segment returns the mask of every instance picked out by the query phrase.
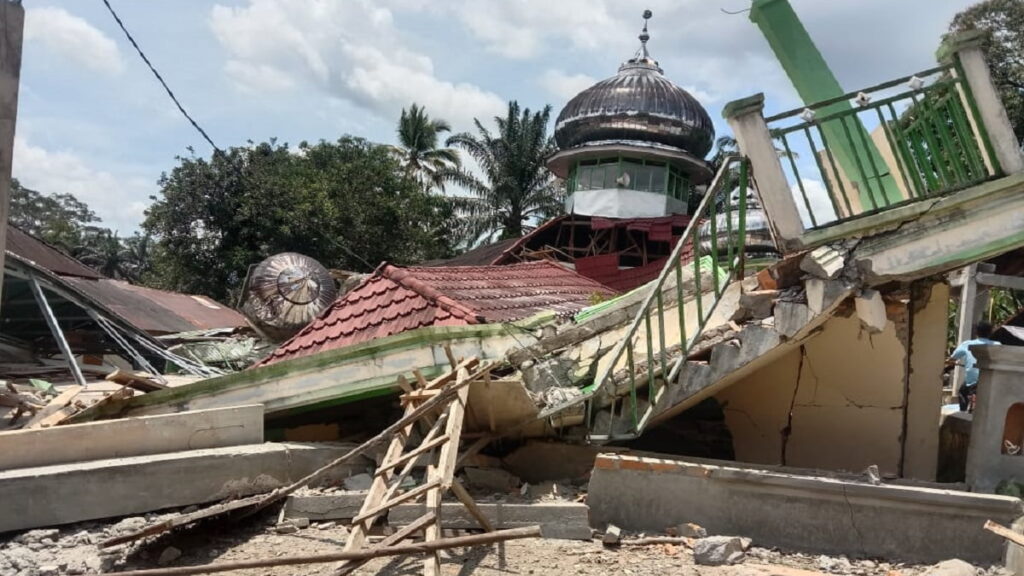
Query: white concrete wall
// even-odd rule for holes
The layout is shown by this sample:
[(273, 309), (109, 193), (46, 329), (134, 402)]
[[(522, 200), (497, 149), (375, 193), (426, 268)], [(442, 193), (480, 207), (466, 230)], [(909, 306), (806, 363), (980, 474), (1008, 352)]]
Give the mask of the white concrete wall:
[(0, 471), (20, 468), (112, 458), (158, 454), (179, 451), (263, 443), (264, 410), (262, 405), (250, 405), (163, 415), (120, 419), (46, 428), (0, 432)]

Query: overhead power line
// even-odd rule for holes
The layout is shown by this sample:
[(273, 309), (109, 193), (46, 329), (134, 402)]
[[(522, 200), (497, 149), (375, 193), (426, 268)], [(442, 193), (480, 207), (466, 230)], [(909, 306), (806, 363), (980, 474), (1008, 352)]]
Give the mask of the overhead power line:
[(163, 87), (180, 112), (212, 147), (216, 151), (221, 152), (221, 150), (213, 141), (207, 133), (192, 117), (185, 109), (163, 78), (142, 50), (108, 0), (102, 0), (104, 4), (138, 54), (148, 67), (159, 82)]

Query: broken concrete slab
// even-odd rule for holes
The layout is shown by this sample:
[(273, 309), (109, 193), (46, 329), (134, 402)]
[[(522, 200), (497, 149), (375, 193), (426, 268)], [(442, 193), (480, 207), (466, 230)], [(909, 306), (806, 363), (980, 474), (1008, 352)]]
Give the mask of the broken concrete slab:
[(742, 468), (730, 462), (683, 460), (599, 454), (589, 486), (588, 500), (594, 525), (613, 523), (632, 531), (661, 531), (668, 525), (687, 521), (699, 523), (713, 534), (745, 534), (762, 546), (819, 554), (838, 554), (856, 551), (857, 555), (918, 563), (934, 563), (954, 556), (979, 565), (1001, 562), (1004, 544), (977, 528), (989, 518), (1008, 525), (1024, 514), (1024, 503), (1015, 498), (920, 487), (869, 484), (840, 478), (806, 476), (784, 468)]
[(808, 278), (804, 283), (806, 296), (808, 307), (813, 315), (817, 315), (828, 309), (838, 299), (845, 296), (849, 289), (846, 283), (839, 281), (830, 281), (817, 278)]
[(804, 328), (810, 321), (812, 316), (810, 309), (806, 304), (796, 302), (778, 301), (775, 306), (775, 329), (778, 333), (786, 338), (792, 338)]
[(879, 333), (885, 330), (888, 320), (885, 303), (880, 292), (870, 289), (865, 289), (854, 299), (856, 311), (863, 327), (872, 333)]
[(974, 566), (962, 560), (955, 559), (939, 562), (939, 563), (927, 569), (922, 576), (976, 576), (977, 572)]
[(818, 247), (807, 254), (800, 263), (800, 269), (809, 274), (822, 279), (831, 280), (837, 278), (842, 271), (845, 265), (845, 258), (841, 252), (827, 245)]
[[(543, 537), (549, 539), (590, 540), (592, 536), (587, 504), (567, 502), (549, 502), (522, 504), (478, 502), (478, 506), (485, 517), (498, 529), (515, 528), (536, 525), (541, 525)], [(470, 529), (479, 528), (477, 521), (472, 517), (461, 503), (443, 503), (441, 513), (442, 523), (445, 529)], [(401, 526), (416, 520), (425, 513), (425, 506), (421, 504), (402, 504), (389, 511), (388, 521), (391, 526)]]
[(287, 499), (284, 510), (284, 518), (307, 518), (313, 521), (340, 520), (349, 521), (357, 515), (366, 498), (366, 492), (346, 492), (320, 495), (307, 495), (293, 494)]
[(138, 456), (189, 450), (263, 443), (264, 413), (262, 404), (186, 412), (166, 415), (129, 418), (47, 428), (9, 431), (0, 433), (0, 470), (5, 470), (131, 456)]
[(606, 546), (616, 546), (622, 541), (622, 529), (610, 523), (606, 528), (602, 536), (602, 544)]
[[(4, 514), (0, 515), (0, 532), (59, 525), (87, 520), (135, 514), (267, 492), (295, 481), (351, 449), (352, 445), (337, 444), (331, 445), (281, 444), (262, 444), (188, 451), (0, 471), (0, 481), (4, 494)], [(322, 482), (335, 482), (366, 467), (367, 460), (360, 460), (334, 469)]]

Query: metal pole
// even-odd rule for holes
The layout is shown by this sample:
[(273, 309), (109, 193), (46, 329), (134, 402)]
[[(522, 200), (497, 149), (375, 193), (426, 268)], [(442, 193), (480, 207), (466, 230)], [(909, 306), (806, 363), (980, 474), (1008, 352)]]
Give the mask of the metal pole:
[(0, 299), (2, 299), (3, 276), (6, 246), (7, 224), (9, 216), (10, 190), (12, 174), (12, 164), (22, 50), (24, 11), (20, 1), (0, 0)]
[(29, 283), (33, 294), (46, 321), (53, 337), (56, 341), (61, 351), (66, 357), (68, 364), (76, 382), (83, 387), (87, 385), (84, 377), (69, 346), (44, 293), (40, 285), (33, 274), (29, 279)]

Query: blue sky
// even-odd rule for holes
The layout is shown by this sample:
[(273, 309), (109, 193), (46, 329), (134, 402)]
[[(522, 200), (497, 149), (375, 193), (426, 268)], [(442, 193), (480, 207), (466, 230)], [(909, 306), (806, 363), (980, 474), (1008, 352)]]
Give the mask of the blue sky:
[[(346, 132), (389, 144), (394, 141), (394, 125), (400, 109), (415, 100), (459, 130), (471, 129), (472, 118), (494, 116), (512, 98), (531, 108), (551, 104), (555, 114), (574, 93), (615, 72), (619, 63), (634, 53), (643, 9), (652, 9), (650, 50), (669, 78), (699, 97), (724, 134), (719, 110), (729, 100), (764, 91), (770, 112), (797, 106), (796, 96), (757, 29), (745, 16), (724, 14), (747, 7), (747, 0), (184, 0), (110, 0), (131, 31), (189, 111), (222, 148), (272, 138), (291, 143), (337, 138)], [(211, 149), (182, 118), (121, 33), (100, 0), (25, 0), (27, 18), (13, 175), (24, 184), (44, 192), (71, 192), (89, 204), (109, 226), (127, 235), (137, 228), (159, 178), (189, 146), (206, 156)], [(845, 88), (851, 90), (933, 66), (933, 52), (952, 15), (973, 2), (960, 0), (791, 0)]]

